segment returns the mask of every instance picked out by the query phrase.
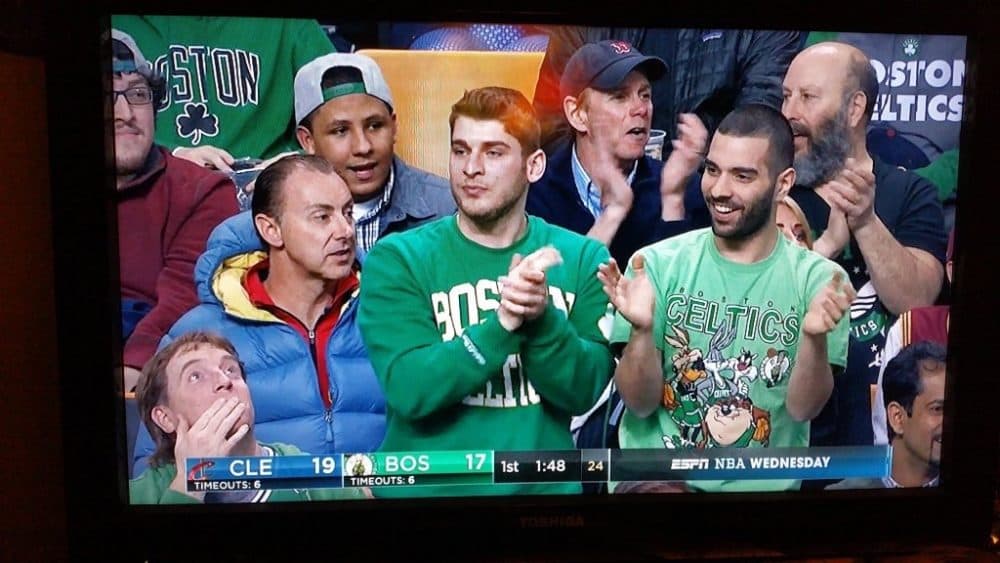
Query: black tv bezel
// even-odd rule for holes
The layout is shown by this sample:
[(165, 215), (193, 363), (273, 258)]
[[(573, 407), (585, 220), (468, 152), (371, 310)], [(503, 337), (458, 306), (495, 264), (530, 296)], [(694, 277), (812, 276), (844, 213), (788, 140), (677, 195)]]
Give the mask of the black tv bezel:
[[(981, 547), (987, 545), (997, 466), (998, 419), (988, 415), (998, 388), (989, 371), (993, 318), (1000, 310), (988, 273), (998, 261), (990, 236), (989, 189), (972, 180), (987, 173), (996, 111), (988, 101), (1000, 74), (989, 22), (998, 21), (996, 9), (964, 1), (908, 3), (905, 8), (867, 5), (850, 0), (829, 12), (822, 6), (786, 6), (774, 1), (746, 3), (736, 10), (699, 5), (675, 6), (664, 16), (645, 11), (582, 14), (574, 5), (545, 8), (522, 6), (468, 8), (446, 11), (445, 7), (327, 7), (319, 2), (298, 3), (285, 9), (244, 7), (183, 0), (167, 5), (138, 1), (105, 3), (73, 13), (51, 9), (46, 57), (61, 388), (67, 504), (71, 553), (79, 560), (117, 555), (136, 560), (257, 559), (269, 554), (307, 558), (349, 554), (422, 553), (460, 559), (499, 554), (551, 554), (553, 559), (576, 553), (621, 560), (674, 550), (743, 546), (779, 553), (836, 553), (898, 550), (935, 543)], [(120, 358), (116, 213), (114, 204), (106, 84), (107, 57), (98, 40), (114, 12), (283, 17), (378, 21), (497, 21), (677, 27), (852, 30), (873, 32), (956, 33), (968, 36), (967, 80), (959, 181), (962, 204), (957, 212), (955, 285), (949, 361), (950, 374), (972, 374), (949, 378), (941, 487), (931, 490), (647, 496), (481, 498), (199, 507), (128, 506), (123, 456), (124, 414), (115, 384), (116, 353)]]

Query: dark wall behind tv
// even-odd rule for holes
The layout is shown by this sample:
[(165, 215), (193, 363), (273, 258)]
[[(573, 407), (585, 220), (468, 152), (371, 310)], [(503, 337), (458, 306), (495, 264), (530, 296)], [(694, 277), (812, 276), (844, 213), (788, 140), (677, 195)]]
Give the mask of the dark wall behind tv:
[(0, 390), (0, 480), (4, 507), (0, 511), (0, 561), (55, 561), (68, 560), (56, 343), (52, 235), (44, 64), (40, 56), (21, 56), (0, 50), (0, 180), (0, 265)]

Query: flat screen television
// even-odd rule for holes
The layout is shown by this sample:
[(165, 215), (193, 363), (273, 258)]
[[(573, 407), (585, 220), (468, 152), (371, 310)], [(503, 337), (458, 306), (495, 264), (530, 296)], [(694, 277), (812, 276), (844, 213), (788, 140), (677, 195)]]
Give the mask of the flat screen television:
[[(316, 2), (255, 10), (211, 2), (175, 5), (134, 2), (105, 5), (78, 16), (52, 12), (53, 44), (47, 61), (59, 343), (71, 552), (83, 559), (117, 557), (133, 560), (308, 560), (333, 557), (578, 560), (631, 560), (673, 553), (824, 554), (916, 550), (935, 543), (986, 546), (997, 466), (996, 382), (991, 373), (994, 317), (999, 311), (990, 267), (995, 264), (989, 182), (996, 111), (988, 102), (999, 75), (988, 9), (960, 3), (921, 3), (899, 7), (745, 5), (734, 11), (698, 6), (635, 9), (563, 7), (477, 7), (445, 12), (442, 8), (334, 7)], [(837, 444), (834, 438), (823, 448), (770, 449), (722, 447), (724, 441), (700, 424), (676, 450), (607, 447), (607, 431), (595, 448), (505, 452), (488, 447), (442, 451), (435, 448), (332, 452), (294, 457), (272, 466), (260, 458), (204, 459), (217, 466), (187, 467), (189, 488), (290, 490), (368, 487), (375, 498), (302, 502), (136, 505), (129, 493), (137, 434), (142, 437), (121, 382), (123, 332), (120, 279), (134, 265), (120, 259), (115, 183), (114, 120), (111, 56), (107, 38), (117, 15), (167, 14), (197, 18), (313, 18), (340, 51), (354, 49), (378, 59), (399, 103), (411, 81), (427, 88), (448, 78), (424, 67), (393, 63), (392, 52), (450, 48), (511, 53), (500, 45), (535, 33), (541, 41), (523, 47), (537, 66), (552, 26), (579, 25), (699, 30), (694, 39), (706, 44), (742, 30), (799, 30), (802, 48), (811, 32), (836, 32), (866, 45), (882, 44), (875, 34), (889, 34), (885, 53), (869, 53), (881, 88), (873, 124), (893, 124), (869, 133), (868, 144), (900, 159), (899, 166), (919, 169), (931, 160), (921, 145), (935, 145), (938, 154), (953, 150), (952, 193), (940, 189), (954, 234), (954, 283), (944, 285), (938, 303), (951, 305), (939, 480), (930, 488), (828, 490), (812, 485), (848, 477), (887, 478), (891, 455), (886, 447)], [(151, 48), (143, 54), (167, 77), (167, 103), (194, 93), (214, 71), (229, 78), (198, 94), (245, 101), (255, 87), (256, 55), (223, 49), (206, 49), (189, 40), (186, 47)], [(665, 494), (609, 494), (617, 483), (719, 479), (758, 484), (765, 477), (802, 481), (803, 485), (744, 492)], [(439, 145), (411, 130), (396, 152), (447, 175), (448, 139)], [(507, 482), (571, 483), (572, 494), (489, 494), (489, 487)], [(187, 142), (214, 135), (210, 121), (164, 121), (161, 110), (156, 127), (174, 127)], [(497, 83), (534, 91), (537, 76), (496, 63)], [(418, 111), (398, 117), (400, 130), (446, 127)], [(963, 44), (960, 55), (930, 51), (945, 39)], [(486, 495), (449, 494), (472, 482), (485, 485)], [(454, 77), (489, 80), (489, 72), (472, 67)], [(427, 99), (425, 106), (444, 105), (444, 120), (454, 99)], [(949, 128), (950, 144), (943, 147), (937, 128)], [(263, 33), (251, 39), (265, 45), (278, 39)], [(431, 494), (419, 482), (444, 485)], [(621, 414), (599, 409), (609, 419)], [(173, 29), (183, 34), (183, 19)]]

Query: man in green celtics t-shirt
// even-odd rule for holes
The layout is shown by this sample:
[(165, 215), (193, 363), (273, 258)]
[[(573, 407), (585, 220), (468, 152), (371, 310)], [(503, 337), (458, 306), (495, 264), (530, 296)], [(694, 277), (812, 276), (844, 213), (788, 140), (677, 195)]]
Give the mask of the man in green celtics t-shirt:
[[(794, 184), (792, 130), (777, 110), (750, 104), (733, 111), (719, 124), (706, 159), (702, 190), (712, 218), (712, 227), (670, 238), (638, 251), (624, 278), (612, 260), (598, 274), (617, 311), (611, 341), (625, 346), (614, 377), (627, 408), (618, 434), (622, 448), (807, 447), (809, 442), (809, 421), (819, 413), (831, 394), (834, 374), (846, 364), (848, 316), (844, 315), (854, 295), (846, 273), (830, 260), (787, 241), (775, 226), (776, 205)], [(689, 482), (680, 489), (735, 491), (796, 489), (799, 480), (765, 481)]]
[[(362, 335), (387, 400), (387, 428), (381, 451), (492, 450), (496, 451), (563, 450), (575, 447), (569, 429), (571, 417), (588, 411), (612, 377), (613, 360), (605, 335), (611, 324), (607, 300), (596, 277), (598, 266), (610, 258), (606, 248), (592, 240), (525, 214), (527, 187), (544, 173), (545, 155), (540, 149), (538, 123), (530, 103), (519, 91), (489, 86), (467, 92), (451, 109), (450, 182), (458, 213), (383, 239), (374, 246), (365, 263), (358, 316)], [(551, 485), (504, 485), (383, 488), (374, 490), (376, 496), (470, 495), (581, 492), (580, 482)]]

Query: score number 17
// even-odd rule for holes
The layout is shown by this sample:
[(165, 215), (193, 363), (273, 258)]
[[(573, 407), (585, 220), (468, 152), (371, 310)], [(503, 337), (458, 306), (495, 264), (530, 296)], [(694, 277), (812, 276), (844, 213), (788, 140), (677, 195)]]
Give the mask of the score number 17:
[(468, 471), (478, 471), (482, 469), (487, 459), (487, 453), (470, 453), (465, 455)]

